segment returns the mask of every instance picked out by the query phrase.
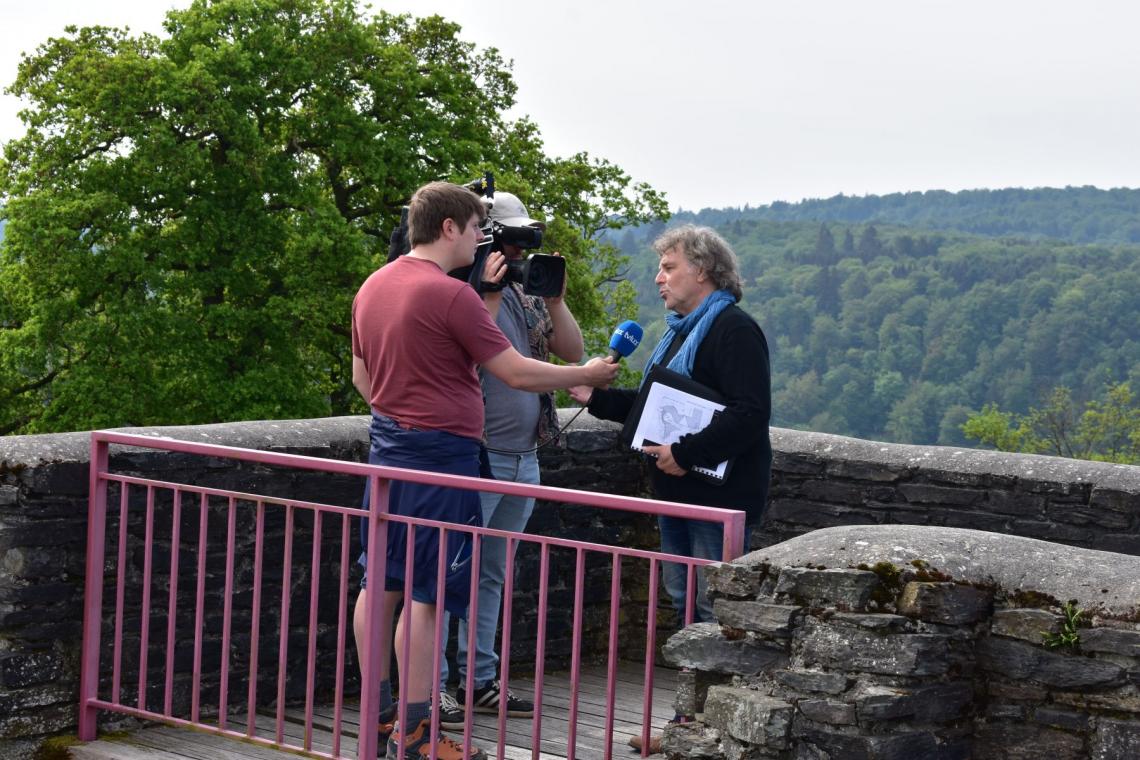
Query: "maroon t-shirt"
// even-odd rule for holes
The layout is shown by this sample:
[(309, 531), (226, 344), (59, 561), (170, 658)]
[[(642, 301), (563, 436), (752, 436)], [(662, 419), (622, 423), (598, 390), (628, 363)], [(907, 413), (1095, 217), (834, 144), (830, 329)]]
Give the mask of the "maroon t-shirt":
[(403, 256), (369, 276), (354, 298), (352, 320), (352, 353), (364, 361), (370, 380), (370, 406), (405, 425), (428, 430), (441, 430), (480, 440), (484, 427), (482, 393), (476, 367), (511, 346), (474, 290), (464, 282), (446, 275), (434, 262)]

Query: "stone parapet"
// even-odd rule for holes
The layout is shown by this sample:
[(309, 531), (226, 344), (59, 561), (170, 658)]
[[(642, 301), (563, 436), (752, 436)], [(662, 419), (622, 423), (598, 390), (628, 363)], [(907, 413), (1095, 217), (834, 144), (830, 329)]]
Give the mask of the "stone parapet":
[(695, 720), (668, 726), (662, 745), (671, 760), (719, 758), (941, 760), (1040, 758), (1118, 760), (1140, 757), (1140, 558), (1053, 545), (1050, 553), (1041, 541), (974, 531), (901, 526), (857, 526), (821, 530), (707, 569), (716, 622), (691, 625), (670, 639), (663, 651), (671, 664), (687, 668), (675, 707)]
[[(948, 535), (964, 527), (1043, 539), (1025, 547), (1032, 557), (1059, 557), (1057, 543), (1103, 551), (1071, 565), (1056, 559), (1049, 574), (1025, 579), (1027, 601), (1076, 599), (1083, 609), (1100, 604), (1108, 611), (1138, 597), (1124, 576), (1105, 586), (1081, 581), (1083, 562), (1111, 563), (1115, 552), (1140, 556), (1140, 467), (960, 449), (893, 445), (807, 432), (772, 429), (774, 455), (772, 502), (752, 537), (752, 547), (776, 547), (819, 528), (858, 525), (879, 526), (874, 535), (900, 523), (939, 527)], [(0, 756), (15, 757), (44, 736), (74, 730), (85, 554), (89, 433), (0, 437)], [(899, 623), (877, 611), (861, 612), (888, 592), (856, 573), (840, 586), (817, 574), (791, 573), (782, 580), (745, 564), (717, 576), (723, 620), (735, 629), (785, 642), (804, 629), (814, 609), (834, 606), (848, 627), (883, 634), (899, 631)], [(127, 432), (361, 462), (367, 452), (367, 420), (362, 417), (131, 429)], [(571, 423), (560, 444), (540, 450), (544, 484), (636, 496), (649, 496), (645, 469), (637, 456), (618, 444), (618, 426), (583, 414)], [(266, 487), (291, 496), (347, 505), (359, 504), (360, 485), (355, 479), (307, 473), (284, 474), (173, 455), (118, 452), (116, 461), (160, 477), (174, 473), (237, 490)], [(539, 503), (530, 524), (530, 532), (651, 549), (658, 548), (655, 520), (644, 515), (620, 516), (586, 508)], [(915, 588), (905, 610), (940, 616), (928, 626), (969, 626), (981, 601), (960, 595), (953, 599)], [(522, 664), (534, 651), (536, 592), (533, 583), (516, 584), (513, 663)], [(623, 575), (622, 625), (644, 633), (649, 578), (633, 567)], [(553, 602), (546, 653), (555, 661), (570, 657), (569, 604)], [(609, 614), (600, 608), (585, 615), (585, 651), (601, 653)], [(979, 566), (1003, 584), (1018, 576), (1019, 561), (975, 554)], [(589, 563), (588, 605), (608, 597), (608, 562)], [(970, 558), (931, 550), (924, 559), (957, 579)], [(1034, 608), (994, 623), (1032, 640)], [(524, 544), (518, 555), (518, 578), (537, 578), (539, 552)], [(662, 593), (656, 619), (661, 641), (674, 629), (676, 617)], [(556, 599), (567, 599), (569, 579), (564, 563), (551, 572)], [(621, 636), (622, 655), (638, 659), (639, 635)], [(840, 570), (877, 562), (857, 559), (858, 547), (851, 545), (848, 561), (829, 569)], [(1110, 633), (1090, 638), (1088, 647), (1118, 646)], [(157, 537), (156, 557), (169, 559), (168, 537)], [(741, 592), (759, 582), (773, 602)], [(820, 696), (815, 715), (833, 714), (829, 696)], [(803, 566), (819, 547), (797, 543)], [(271, 523), (268, 536), (280, 546), (282, 527)], [(1112, 728), (1106, 746), (1125, 741), (1120, 729)], [(826, 657), (826, 636), (817, 633), (820, 656)], [(324, 551), (331, 572), (337, 552)], [(900, 567), (916, 557), (898, 553)], [(930, 574), (921, 581), (935, 584), (943, 579)], [(1140, 679), (1134, 671), (1128, 671), (1129, 684)], [(1094, 656), (1117, 657), (1090, 648)], [(308, 602), (297, 595), (297, 610)]]

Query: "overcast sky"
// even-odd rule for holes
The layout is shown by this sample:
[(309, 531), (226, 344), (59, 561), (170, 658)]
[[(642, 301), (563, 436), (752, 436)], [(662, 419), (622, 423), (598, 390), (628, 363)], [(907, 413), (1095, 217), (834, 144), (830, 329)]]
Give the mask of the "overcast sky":
[[(1140, 4), (1133, 0), (804, 0), (604, 1), (375, 0), (372, 7), (421, 15), (436, 12), (463, 25), (463, 37), (483, 47), (493, 45), (514, 62), (519, 104), (509, 116), (530, 115), (541, 128), (549, 154), (565, 155), (582, 150), (617, 163), (633, 176), (666, 192), (673, 209), (757, 205), (783, 200), (914, 190), (1083, 185), (1140, 187)], [(129, 25), (133, 31), (158, 31), (166, 8), (188, 6), (188, 0), (0, 0), (0, 81), (10, 85), (21, 53), (71, 24)], [(0, 141), (21, 134), (17, 100), (0, 95)]]

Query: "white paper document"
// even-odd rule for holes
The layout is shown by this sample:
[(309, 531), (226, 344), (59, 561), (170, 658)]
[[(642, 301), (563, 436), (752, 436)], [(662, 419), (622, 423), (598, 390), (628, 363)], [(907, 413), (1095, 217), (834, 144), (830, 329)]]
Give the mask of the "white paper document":
[[(651, 444), (665, 445), (678, 442), (682, 436), (698, 432), (703, 429), (712, 421), (714, 414), (724, 409), (725, 405), (686, 392), (659, 382), (652, 382), (649, 388), (639, 421), (633, 435), (631, 446), (634, 450), (643, 451), (642, 445)], [(694, 467), (694, 471), (719, 480), (725, 479), (728, 463), (727, 459), (714, 469)]]

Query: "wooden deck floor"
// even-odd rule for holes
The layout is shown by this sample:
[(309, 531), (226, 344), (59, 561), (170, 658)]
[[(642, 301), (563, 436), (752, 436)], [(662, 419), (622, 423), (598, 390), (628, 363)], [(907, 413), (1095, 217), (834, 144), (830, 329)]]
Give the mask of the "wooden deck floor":
[[(102, 739), (70, 749), (75, 760), (176, 760), (189, 758), (193, 760), (269, 760), (298, 757), (294, 754), (206, 732), (167, 726), (154, 726), (120, 737)], [(643, 690), (641, 665), (625, 663), (619, 666), (613, 734), (605, 736), (606, 675), (603, 667), (583, 668), (580, 684), (575, 758), (601, 760), (607, 742), (611, 744), (614, 757), (634, 759), (640, 756), (626, 744), (630, 736), (640, 733)], [(545, 676), (542, 721), (541, 759), (550, 760), (567, 757), (570, 690), (569, 673), (549, 673)], [(506, 745), (502, 760), (529, 760), (532, 756), (532, 718), (511, 718), (507, 720)], [(658, 731), (673, 714), (672, 704), (675, 691), (675, 671), (658, 668), (655, 674), (653, 724)], [(498, 732), (497, 715), (475, 714), (473, 722), (473, 743), (485, 750), (489, 759), (497, 757)], [(314, 712), (314, 750), (331, 753), (333, 716), (331, 705)], [(359, 718), (356, 710), (345, 707), (341, 756), (355, 758)], [(304, 713), (300, 708), (287, 711), (286, 738), (292, 744), (302, 744)], [(511, 685), (515, 694), (533, 699), (533, 682), (516, 678)], [(273, 737), (275, 719), (268, 715), (257, 722), (258, 736)], [(230, 728), (244, 731), (244, 722), (231, 721)]]

